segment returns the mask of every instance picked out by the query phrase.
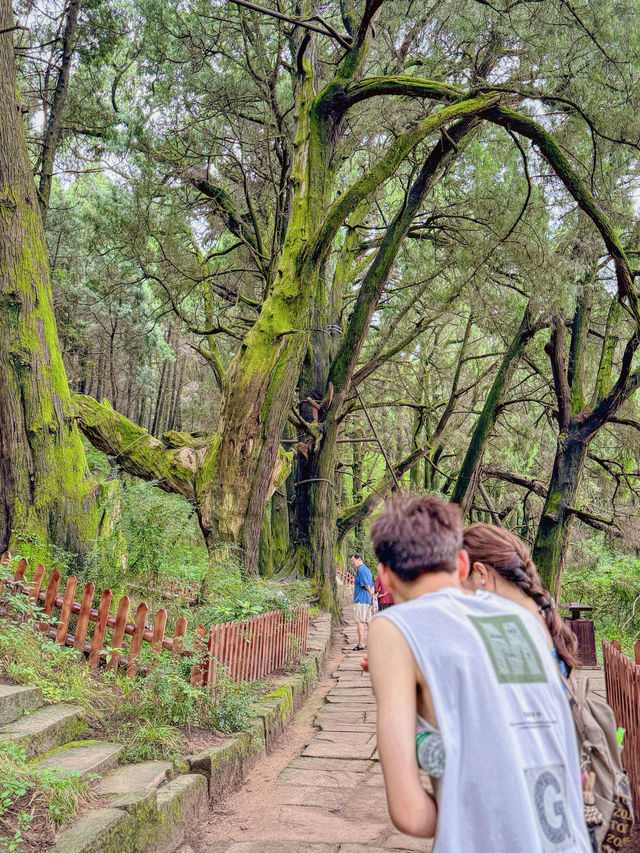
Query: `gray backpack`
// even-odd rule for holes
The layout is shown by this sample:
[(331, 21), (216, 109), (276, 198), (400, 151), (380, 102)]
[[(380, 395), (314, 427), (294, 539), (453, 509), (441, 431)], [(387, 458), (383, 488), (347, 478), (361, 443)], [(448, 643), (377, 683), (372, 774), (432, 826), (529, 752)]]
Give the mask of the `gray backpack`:
[(634, 822), (633, 805), (628, 777), (623, 767), (617, 737), (617, 724), (612, 710), (606, 702), (594, 694), (588, 692), (588, 678), (577, 679), (573, 675), (564, 680), (576, 730), (581, 768), (583, 774), (583, 793), (585, 808), (585, 819), (595, 853), (616, 853), (630, 836)]

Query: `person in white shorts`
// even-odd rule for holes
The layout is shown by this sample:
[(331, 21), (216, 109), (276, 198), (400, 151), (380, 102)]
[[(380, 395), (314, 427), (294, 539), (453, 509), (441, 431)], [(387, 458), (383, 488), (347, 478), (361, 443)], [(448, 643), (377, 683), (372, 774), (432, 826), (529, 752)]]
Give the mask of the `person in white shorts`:
[(353, 599), (354, 603), (354, 617), (356, 622), (358, 634), (358, 643), (354, 650), (365, 650), (365, 626), (371, 622), (373, 598), (375, 594), (373, 578), (370, 570), (363, 561), (360, 553), (354, 553), (351, 558), (352, 565), (355, 570)]
[[(383, 585), (393, 593), (395, 605), (374, 618), (369, 630), (369, 666), (378, 709), (378, 747), (391, 819), (399, 831), (423, 838), (436, 837), (432, 853), (592, 853), (586, 829), (575, 730), (557, 665), (536, 615), (514, 602), (485, 591), (465, 595), (461, 587), (469, 572), (469, 557), (462, 547), (462, 518), (460, 508), (433, 497), (399, 497), (392, 499), (372, 524), (371, 533)], [(441, 739), (440, 760), (428, 769), (434, 780), (435, 796), (426, 792), (420, 779), (415, 744), (419, 744), (423, 767), (429, 751), (422, 748), (425, 739)]]

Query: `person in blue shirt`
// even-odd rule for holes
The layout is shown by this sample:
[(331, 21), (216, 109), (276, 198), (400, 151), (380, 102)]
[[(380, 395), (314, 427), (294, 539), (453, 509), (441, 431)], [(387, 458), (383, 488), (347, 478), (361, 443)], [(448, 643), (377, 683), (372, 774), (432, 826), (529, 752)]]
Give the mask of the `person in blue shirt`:
[(371, 621), (374, 590), (373, 578), (370, 570), (363, 561), (361, 554), (355, 552), (350, 559), (355, 572), (353, 602), (354, 600), (354, 613), (358, 634), (358, 644), (354, 650), (365, 650), (365, 626)]

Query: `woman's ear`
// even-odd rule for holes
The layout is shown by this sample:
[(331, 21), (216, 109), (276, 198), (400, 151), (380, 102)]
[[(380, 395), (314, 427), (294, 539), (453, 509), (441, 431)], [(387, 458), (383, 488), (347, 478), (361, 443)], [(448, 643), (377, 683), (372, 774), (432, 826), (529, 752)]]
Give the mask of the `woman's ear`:
[(495, 586), (490, 569), (483, 563), (479, 561), (474, 561), (470, 570), (474, 573), (478, 588), (494, 590)]

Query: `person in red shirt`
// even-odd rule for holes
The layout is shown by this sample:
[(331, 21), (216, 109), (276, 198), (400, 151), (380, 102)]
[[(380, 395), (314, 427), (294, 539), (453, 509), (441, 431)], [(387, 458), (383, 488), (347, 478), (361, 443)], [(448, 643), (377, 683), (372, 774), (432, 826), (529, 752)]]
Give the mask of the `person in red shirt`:
[(378, 574), (374, 584), (374, 590), (377, 596), (379, 611), (394, 605), (394, 601), (392, 593), (382, 586), (380, 574)]

